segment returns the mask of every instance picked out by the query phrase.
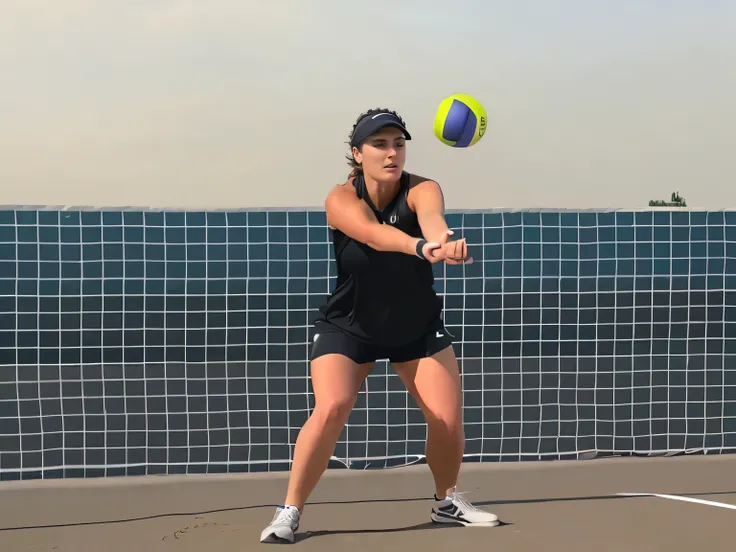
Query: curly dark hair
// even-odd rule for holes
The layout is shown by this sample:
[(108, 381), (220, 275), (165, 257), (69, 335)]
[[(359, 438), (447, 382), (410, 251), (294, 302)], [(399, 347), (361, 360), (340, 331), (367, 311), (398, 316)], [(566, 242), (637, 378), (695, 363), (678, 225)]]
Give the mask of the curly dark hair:
[[(374, 108), (363, 113), (358, 117), (353, 126), (348, 138), (348, 145), (350, 144), (356, 128), (360, 121), (369, 116), (379, 113), (390, 113), (400, 119), (402, 125), (406, 125), (404, 121), (396, 111), (385, 108)], [(360, 164), (356, 162), (353, 156), (351, 147), (346, 157), (348, 164), (351, 168), (351, 172), (350, 176), (356, 176), (363, 171)]]

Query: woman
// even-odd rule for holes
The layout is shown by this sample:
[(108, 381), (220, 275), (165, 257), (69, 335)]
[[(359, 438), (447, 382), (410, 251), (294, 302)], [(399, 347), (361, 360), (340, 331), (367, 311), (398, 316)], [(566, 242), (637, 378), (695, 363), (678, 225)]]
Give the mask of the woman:
[(297, 438), (284, 506), (279, 507), (270, 525), (262, 532), (261, 542), (293, 542), (305, 502), (326, 469), (337, 441), (357, 398), (358, 391), (377, 359), (388, 359), (421, 409), (427, 424), (426, 459), (435, 483), (435, 501), (429, 517), (435, 522), (490, 526), (499, 524), (496, 516), (475, 508), (456, 494), (455, 488), (464, 448), (461, 383), (451, 339), (441, 320), (442, 305), (433, 288), (432, 264), (439, 262), (459, 263), (468, 261), (465, 240), (447, 241), (452, 233), (445, 223), (443, 195), (438, 183), (404, 172), (406, 140), (412, 139), (402, 119), (394, 112), (378, 108), (359, 116), (350, 135), (351, 154), (347, 157), (354, 170), (346, 183), (333, 188), (325, 203), (328, 224), (331, 230), (337, 266), (337, 286), (321, 309), (316, 324), (310, 359), (315, 408)]

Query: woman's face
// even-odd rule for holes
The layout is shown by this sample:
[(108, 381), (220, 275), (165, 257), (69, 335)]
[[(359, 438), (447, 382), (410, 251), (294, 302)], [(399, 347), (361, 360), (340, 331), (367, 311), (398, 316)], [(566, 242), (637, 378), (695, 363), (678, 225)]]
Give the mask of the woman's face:
[(353, 147), (353, 155), (356, 161), (361, 164), (364, 174), (378, 182), (393, 182), (399, 179), (404, 168), (406, 156), (405, 139), (401, 130), (393, 127), (385, 127), (378, 133), (367, 138), (360, 149)]

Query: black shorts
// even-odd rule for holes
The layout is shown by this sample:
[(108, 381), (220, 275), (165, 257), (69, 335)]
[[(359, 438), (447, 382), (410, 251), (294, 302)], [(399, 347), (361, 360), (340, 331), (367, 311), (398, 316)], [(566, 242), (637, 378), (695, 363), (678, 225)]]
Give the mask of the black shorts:
[(439, 352), (452, 344), (453, 337), (446, 329), (440, 318), (435, 323), (431, 324), (423, 336), (417, 340), (405, 345), (393, 347), (375, 345), (358, 340), (326, 322), (317, 322), (311, 348), (310, 361), (327, 354), (340, 354), (346, 356), (358, 364), (368, 363), (386, 359), (394, 363), (411, 361), (431, 356)]

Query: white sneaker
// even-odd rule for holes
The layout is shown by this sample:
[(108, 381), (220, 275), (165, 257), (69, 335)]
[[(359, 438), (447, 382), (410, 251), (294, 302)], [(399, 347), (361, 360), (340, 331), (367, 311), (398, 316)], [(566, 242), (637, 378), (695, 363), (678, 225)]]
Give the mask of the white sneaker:
[(497, 516), (491, 513), (482, 510), (474, 506), (466, 500), (457, 492), (453, 492), (453, 494), (443, 499), (439, 499), (435, 494), (435, 502), (430, 515), (432, 521), (439, 523), (443, 523), (460, 524), (467, 527), (493, 527), (500, 524)]
[(295, 533), (299, 529), (300, 518), (300, 513), (298, 508), (294, 506), (280, 506), (277, 510), (271, 522), (266, 529), (262, 530), (260, 541), (263, 543), (294, 543)]

